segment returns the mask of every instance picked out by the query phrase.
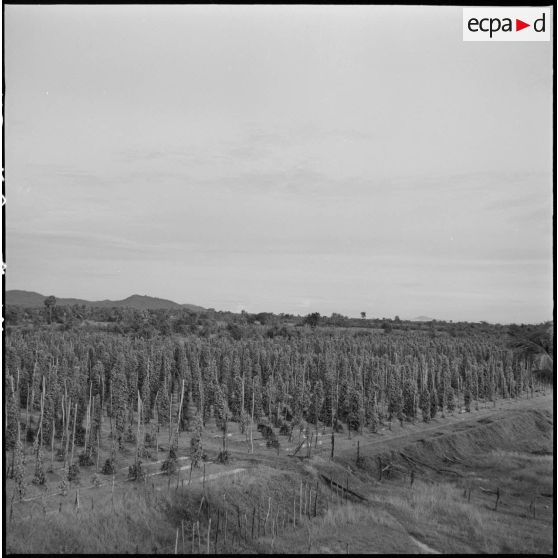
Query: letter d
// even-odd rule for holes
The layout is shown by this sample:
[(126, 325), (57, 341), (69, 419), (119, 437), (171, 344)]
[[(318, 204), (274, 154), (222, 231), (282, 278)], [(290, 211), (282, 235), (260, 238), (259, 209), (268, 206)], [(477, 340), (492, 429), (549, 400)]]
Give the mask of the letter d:
[[(543, 13), (541, 18), (536, 19), (533, 26), (535, 32), (545, 32), (545, 13)], [(539, 24), (543, 25), (539, 29)]]

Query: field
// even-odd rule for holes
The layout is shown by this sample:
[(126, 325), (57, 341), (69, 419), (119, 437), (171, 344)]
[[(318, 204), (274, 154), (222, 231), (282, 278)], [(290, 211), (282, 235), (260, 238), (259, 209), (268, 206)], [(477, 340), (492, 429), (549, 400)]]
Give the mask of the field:
[(5, 508), (7, 553), (62, 553), (371, 553), (548, 553), (552, 552), (553, 452), (552, 388), (532, 375), (529, 360), (507, 349), (500, 336), (430, 337), (419, 332), (390, 337), (384, 331), (308, 330), (298, 339), (202, 339), (192, 336), (145, 340), (101, 331), (60, 332), (48, 329), (12, 333), (7, 342), (7, 471)]

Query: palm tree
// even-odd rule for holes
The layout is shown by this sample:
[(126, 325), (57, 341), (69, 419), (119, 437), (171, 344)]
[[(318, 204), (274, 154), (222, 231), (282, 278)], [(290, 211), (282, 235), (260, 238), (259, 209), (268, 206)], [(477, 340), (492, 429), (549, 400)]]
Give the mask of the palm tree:
[(513, 349), (536, 369), (533, 371), (553, 382), (553, 378), (554, 356), (553, 352), (554, 338), (554, 326), (552, 322), (546, 322), (528, 329), (511, 326), (508, 332), (509, 338), (509, 346)]

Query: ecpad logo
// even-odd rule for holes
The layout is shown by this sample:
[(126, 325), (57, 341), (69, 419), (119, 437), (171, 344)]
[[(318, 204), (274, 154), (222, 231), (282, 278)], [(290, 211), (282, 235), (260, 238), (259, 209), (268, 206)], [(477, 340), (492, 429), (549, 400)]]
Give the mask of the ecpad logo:
[(550, 41), (550, 27), (552, 20), (550, 8), (463, 8), (463, 41)]

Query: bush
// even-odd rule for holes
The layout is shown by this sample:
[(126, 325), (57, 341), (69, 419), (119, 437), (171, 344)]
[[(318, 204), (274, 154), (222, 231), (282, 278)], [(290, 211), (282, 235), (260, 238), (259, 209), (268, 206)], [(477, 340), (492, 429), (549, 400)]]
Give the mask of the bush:
[(142, 468), (141, 464), (141, 460), (138, 459), (137, 463), (130, 465), (128, 471), (128, 479), (134, 481), (139, 480), (143, 480), (145, 473)]
[(44, 472), (41, 467), (35, 471), (35, 474), (32, 480), (32, 483), (36, 485), (44, 485), (46, 482), (46, 477)]
[(78, 461), (80, 466), (90, 466), (94, 465), (94, 462), (90, 452), (85, 452), (87, 453), (83, 453), (78, 456)]
[(290, 436), (292, 429), (290, 425), (286, 423), (285, 423), (281, 425), (279, 432), (280, 435), (289, 436)]
[(129, 426), (124, 436), (124, 441), (128, 443), (135, 443), (136, 441), (136, 436), (135, 434)]
[(231, 459), (231, 455), (229, 451), (227, 450), (221, 450), (218, 455), (217, 460), (218, 463), (227, 464), (229, 463)]
[(72, 482), (74, 481), (78, 481), (79, 480), (80, 470), (78, 464), (71, 464), (68, 469), (68, 480)]
[(265, 424), (259, 424), (258, 427), (258, 431), (262, 433), (262, 435), (266, 440), (269, 439), (273, 438), (275, 436), (272, 428), (269, 426)]
[(155, 436), (153, 436), (149, 433), (145, 433), (144, 439), (144, 443), (145, 447), (154, 447), (156, 444)]
[(139, 454), (140, 456), (141, 457), (145, 459), (151, 459), (152, 457), (152, 453), (145, 447), (141, 447)]
[(75, 445), (80, 446), (84, 446), (85, 440), (85, 435), (86, 431), (85, 427), (81, 426), (82, 425), (78, 425), (76, 426), (75, 435)]
[(270, 448), (274, 448), (278, 450), (280, 447), (280, 443), (276, 436), (275, 435), (271, 438), (267, 439), (266, 446), (266, 447)]
[(114, 460), (110, 458), (106, 460), (104, 465), (102, 469), (102, 473), (106, 475), (111, 475), (115, 474), (116, 470), (116, 465)]
[(162, 463), (161, 470), (168, 475), (176, 473), (177, 469), (176, 451), (171, 445), (168, 458)]

